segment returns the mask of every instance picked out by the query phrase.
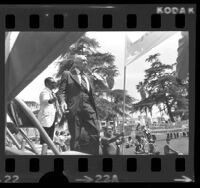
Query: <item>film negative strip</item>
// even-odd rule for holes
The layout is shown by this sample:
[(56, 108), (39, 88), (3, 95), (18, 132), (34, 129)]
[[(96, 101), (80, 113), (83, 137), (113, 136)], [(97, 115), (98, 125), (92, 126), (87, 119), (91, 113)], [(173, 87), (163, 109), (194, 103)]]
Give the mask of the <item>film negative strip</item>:
[(0, 183), (37, 182), (52, 182), (59, 179), (66, 182), (106, 183), (117, 182), (195, 182), (194, 165), (195, 104), (196, 10), (196, 4), (164, 4), (94, 5), (89, 5), (1, 5), (0, 9), (1, 71), (1, 80), (5, 91), (1, 90), (0, 163)]

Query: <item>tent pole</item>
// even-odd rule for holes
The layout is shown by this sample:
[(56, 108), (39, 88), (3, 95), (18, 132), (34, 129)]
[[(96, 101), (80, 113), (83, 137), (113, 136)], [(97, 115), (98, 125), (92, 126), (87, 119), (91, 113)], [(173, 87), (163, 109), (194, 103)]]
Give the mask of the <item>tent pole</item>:
[[(125, 105), (126, 91), (126, 65), (127, 61), (126, 63), (127, 53), (127, 48), (126, 50), (127, 46), (127, 37), (125, 33), (125, 46), (124, 61), (124, 79), (123, 94), (123, 121), (122, 130), (124, 134), (125, 115)], [(124, 136), (123, 136), (122, 151), (122, 156), (124, 153)]]
[[(123, 121), (122, 130), (124, 134), (125, 117), (125, 100), (126, 96), (125, 98), (126, 92), (126, 66), (124, 66), (124, 86), (123, 91), (124, 89), (123, 96)], [(124, 154), (124, 143), (123, 145), (124, 142), (122, 144), (122, 154)], [(123, 139), (124, 141), (124, 136), (123, 135)]]

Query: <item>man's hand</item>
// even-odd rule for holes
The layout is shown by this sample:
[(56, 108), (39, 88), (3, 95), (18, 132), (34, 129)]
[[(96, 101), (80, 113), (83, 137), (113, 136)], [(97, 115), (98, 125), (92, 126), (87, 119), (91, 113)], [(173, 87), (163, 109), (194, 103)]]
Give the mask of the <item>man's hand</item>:
[(66, 112), (68, 110), (67, 105), (64, 101), (61, 105), (61, 108), (63, 112)]
[(49, 100), (48, 101), (49, 104), (53, 104), (57, 99), (55, 97)]

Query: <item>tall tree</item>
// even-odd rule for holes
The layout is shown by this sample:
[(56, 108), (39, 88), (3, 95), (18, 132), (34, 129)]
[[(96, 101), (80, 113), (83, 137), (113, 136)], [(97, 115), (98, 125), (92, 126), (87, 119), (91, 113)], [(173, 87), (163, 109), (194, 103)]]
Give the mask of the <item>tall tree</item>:
[[(138, 86), (137, 84), (136, 87), (137, 91), (139, 92), (141, 97), (141, 101), (143, 101), (143, 104), (142, 105), (138, 105), (139, 111), (141, 112), (145, 111), (147, 117), (147, 112), (148, 110), (151, 111), (151, 106), (149, 104), (145, 103), (144, 102), (146, 98), (145, 84), (143, 82), (139, 82)], [(137, 110), (136, 104), (135, 107)]]
[(137, 89), (141, 96), (141, 100), (144, 100), (146, 97), (145, 86), (143, 82), (139, 82), (139, 83), (140, 84), (136, 85), (136, 89)]
[(150, 63), (150, 68), (146, 70), (145, 71), (145, 76), (144, 83), (147, 96), (148, 97), (143, 100), (142, 100), (137, 104), (134, 106), (139, 106), (140, 108), (150, 101), (151, 106), (156, 105), (163, 104), (167, 110), (167, 112), (172, 122), (174, 122), (174, 116), (175, 112), (181, 105), (185, 107), (186, 108), (188, 108), (187, 102), (187, 98), (186, 97), (188, 92), (187, 88), (187, 84), (180, 83), (176, 78), (175, 75), (175, 71), (173, 71), (173, 66), (176, 64), (170, 65), (164, 64), (160, 62), (159, 58), (158, 58), (160, 54), (156, 53), (158, 54), (150, 55), (146, 60), (146, 62)]

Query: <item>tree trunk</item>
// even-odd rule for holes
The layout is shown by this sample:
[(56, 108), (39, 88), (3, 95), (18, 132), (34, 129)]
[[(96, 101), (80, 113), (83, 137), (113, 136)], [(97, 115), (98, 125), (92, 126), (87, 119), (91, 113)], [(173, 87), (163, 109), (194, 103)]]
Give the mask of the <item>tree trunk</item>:
[(147, 110), (147, 108), (145, 108), (146, 117), (148, 117)]
[[(167, 97), (165, 95), (165, 103), (167, 107), (167, 111), (171, 121), (174, 122), (175, 122), (174, 118), (171, 111), (171, 108), (168, 101)], [(161, 85), (164, 91), (164, 85), (161, 84)]]
[(150, 107), (149, 110), (149, 112), (152, 119), (152, 108), (154, 107)]
[(161, 107), (159, 105), (158, 107), (160, 114), (161, 118), (162, 116)]
[(152, 109), (150, 112), (151, 117), (152, 119)]
[(174, 122), (175, 122), (174, 118), (171, 111), (170, 105), (169, 105), (167, 100), (166, 99), (166, 103), (165, 103), (167, 107), (168, 114), (170, 118), (171, 121)]

